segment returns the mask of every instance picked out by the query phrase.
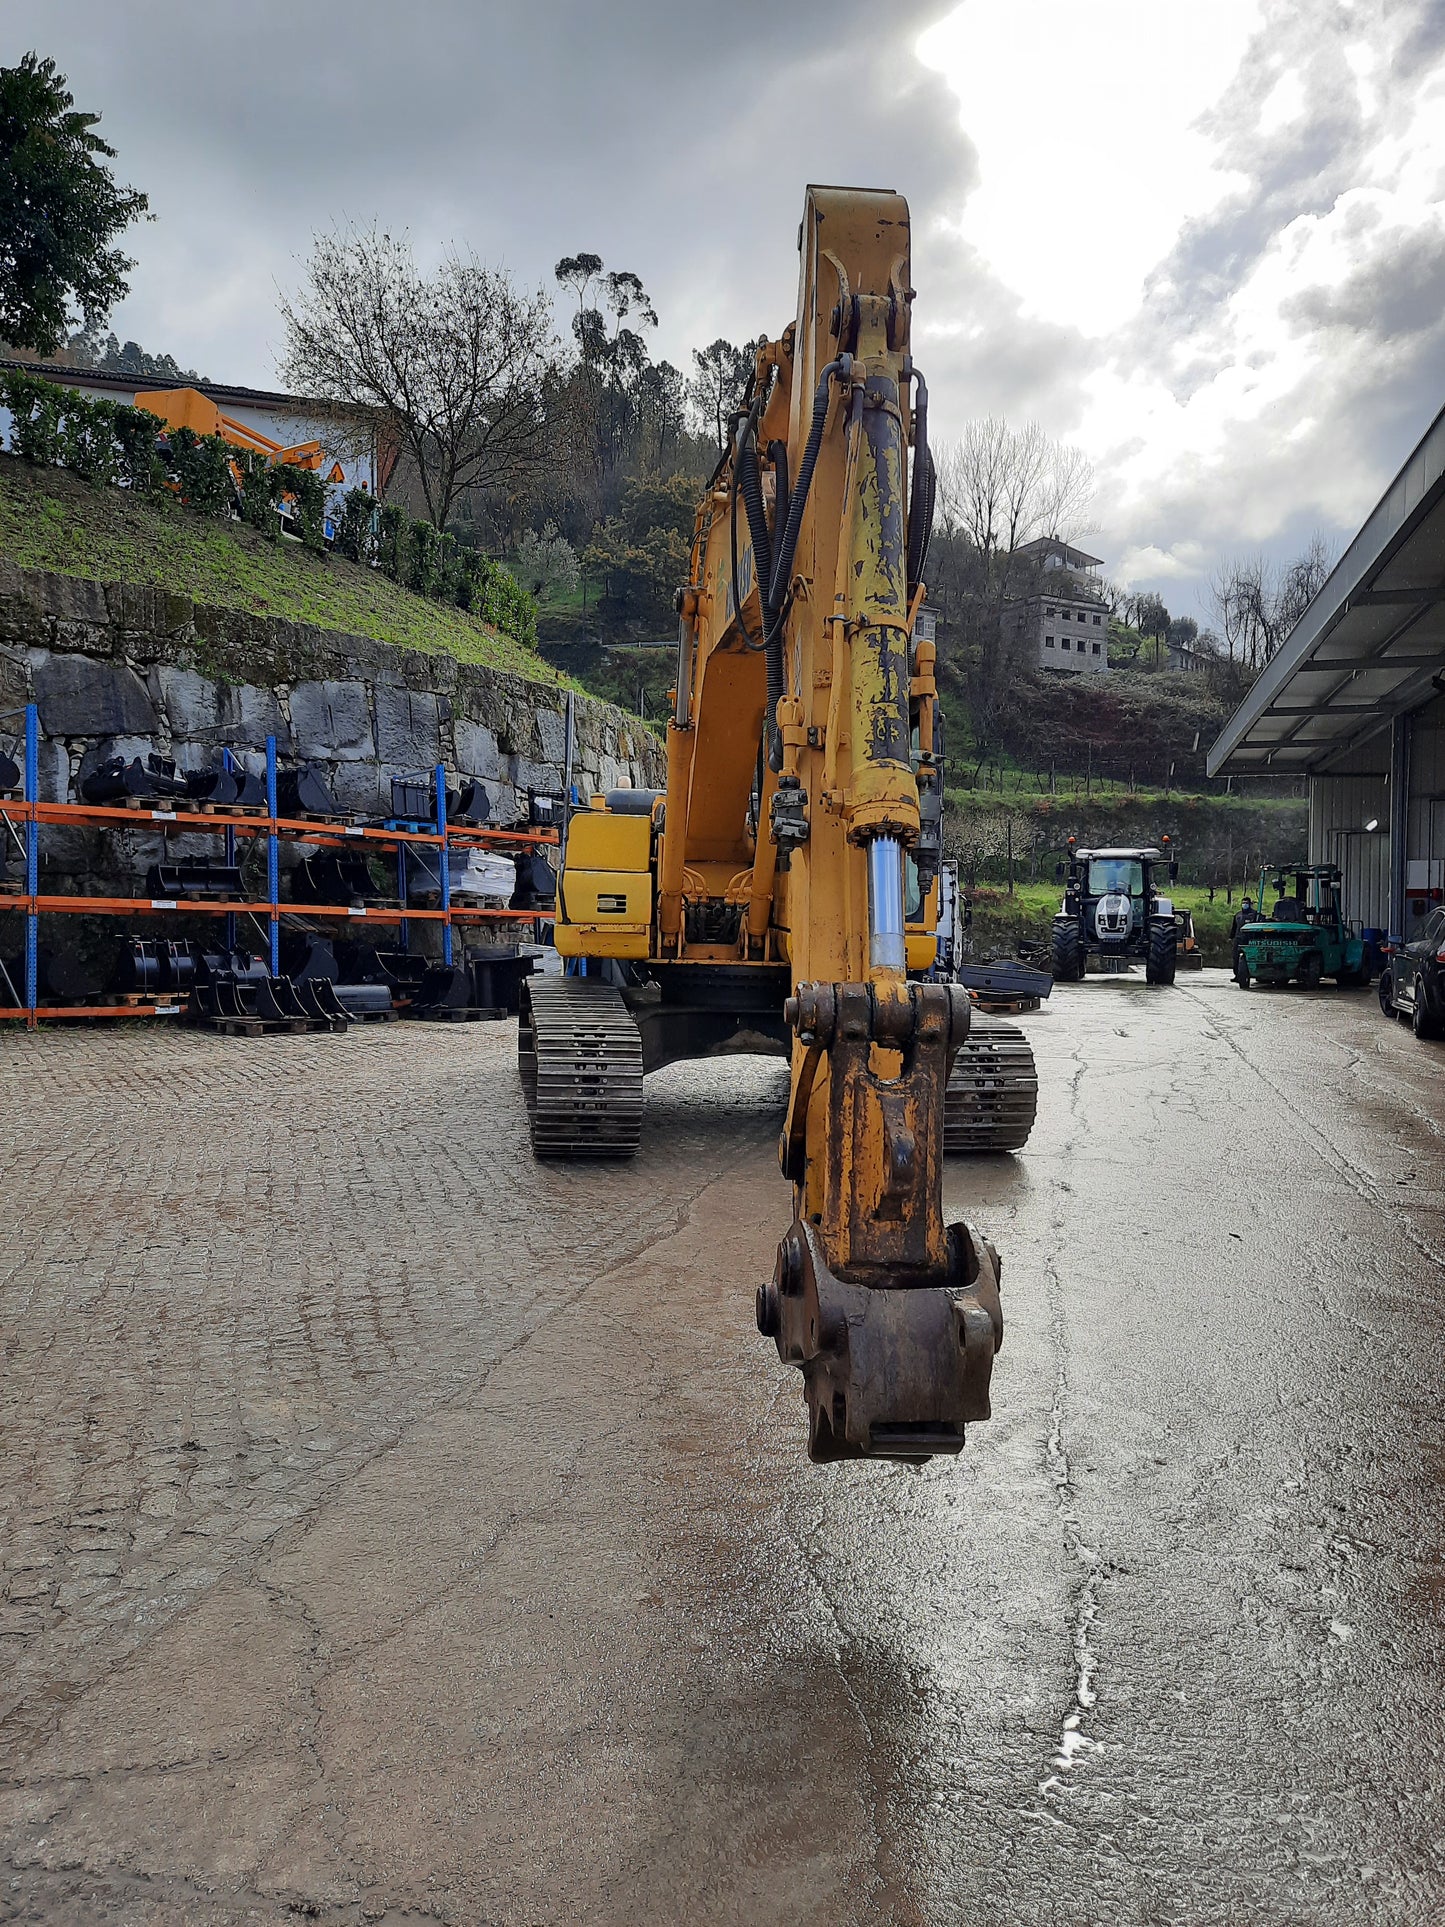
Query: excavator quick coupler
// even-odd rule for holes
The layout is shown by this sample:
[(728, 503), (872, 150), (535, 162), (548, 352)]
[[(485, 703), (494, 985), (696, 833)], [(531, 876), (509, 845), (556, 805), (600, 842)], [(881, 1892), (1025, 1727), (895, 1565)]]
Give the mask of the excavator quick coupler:
[[(990, 1369), (1003, 1337), (998, 1254), (987, 1240), (964, 1224), (943, 1224), (941, 1200), (943, 1105), (951, 1063), (969, 1030), (968, 996), (949, 985), (901, 984), (885, 988), (856, 984), (800, 985), (786, 1012), (805, 1054), (784, 1136), (781, 1161), (797, 1188), (798, 1212), (778, 1251), (773, 1279), (758, 1291), (758, 1329), (775, 1339), (780, 1357), (801, 1369), (809, 1415), (809, 1456), (816, 1461), (873, 1456), (918, 1460), (962, 1449), (965, 1422), (989, 1418)], [(816, 1156), (826, 1161), (820, 1211), (808, 1210), (807, 1165)], [(808, 1112), (813, 1111), (823, 1143), (807, 1144)]]

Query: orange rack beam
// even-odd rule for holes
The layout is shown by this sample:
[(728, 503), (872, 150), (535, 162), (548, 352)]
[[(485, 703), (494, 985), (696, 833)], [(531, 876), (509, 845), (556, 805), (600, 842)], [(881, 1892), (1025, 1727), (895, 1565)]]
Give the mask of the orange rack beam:
[[(393, 830), (336, 821), (174, 808), (134, 808), (78, 803), (29, 802), (18, 796), (0, 797), (0, 822), (47, 824), (199, 835), (233, 832), (242, 839), (282, 838), (337, 850), (358, 842), (395, 849), (403, 845), (518, 848), (556, 846), (561, 839), (555, 829), (507, 830), (482, 826), (430, 831)], [(546, 912), (468, 907), (424, 909), (393, 905), (341, 906), (255, 901), (226, 902), (96, 896), (7, 894), (0, 897), (0, 908), (32, 917), (44, 914), (88, 914), (136, 918), (170, 914), (243, 915), (266, 919), (273, 927), (284, 917), (394, 925), (413, 920), (447, 925), (535, 921)], [(33, 1024), (56, 1018), (155, 1017), (178, 1014), (184, 1004), (162, 1001), (140, 1004), (0, 1008), (0, 1021), (27, 1021)]]
[(41, 895), (32, 900), (23, 897), (11, 900), (25, 912), (32, 908), (39, 913), (91, 913), (99, 915), (145, 915), (158, 913), (271, 916), (274, 908), (276, 914), (312, 917), (332, 917), (389, 922), (408, 920), (444, 920), (447, 913), (441, 910), (408, 909), (398, 905), (357, 907), (283, 903), (273, 906), (266, 900), (255, 902), (91, 897), (71, 895), (51, 896)]
[[(90, 1005), (71, 1007), (37, 1005), (34, 1015), (36, 1022), (60, 1018), (148, 1018), (182, 1014), (183, 1002), (168, 1004), (140, 1005)], [(24, 1007), (12, 1008), (0, 1008), (0, 1021), (26, 1020), (33, 1014)]]

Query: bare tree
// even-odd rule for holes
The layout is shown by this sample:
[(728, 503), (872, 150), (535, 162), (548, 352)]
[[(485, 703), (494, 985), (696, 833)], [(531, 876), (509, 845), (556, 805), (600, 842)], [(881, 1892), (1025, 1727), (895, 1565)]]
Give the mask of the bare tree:
[(1036, 422), (1014, 430), (998, 416), (970, 422), (958, 443), (945, 443), (934, 451), (938, 478), (939, 526), (943, 534), (963, 534), (984, 556), (1007, 558), (1033, 540), (1045, 536), (1067, 541), (1082, 531), (1093, 488), (1093, 468), (1080, 451), (1047, 436)]
[(443, 529), (460, 494), (471, 489), (520, 492), (544, 471), (551, 454), (561, 359), (547, 294), (521, 291), (504, 271), (488, 268), (469, 253), (451, 252), (431, 277), (417, 271), (409, 243), (372, 229), (316, 236), (304, 283), (294, 302), (282, 298), (286, 334), (282, 377), (306, 395), (332, 403), (339, 420), (378, 422), (414, 465), (429, 519)]
[(1221, 562), (1210, 581), (1211, 597), (1230, 661), (1238, 660), (1245, 668), (1255, 672), (1267, 663), (1296, 624), (1331, 572), (1336, 553), (1318, 531), (1300, 556), (1281, 566), (1273, 566), (1260, 554)]
[[(1020, 552), (1039, 538), (1052, 537), (1064, 542), (1082, 532), (1093, 485), (1093, 468), (1079, 452), (1048, 437), (1036, 422), (1015, 430), (997, 416), (969, 422), (960, 441), (935, 448), (938, 482), (935, 527), (940, 538), (930, 574), (954, 580), (940, 585), (954, 606), (955, 634), (977, 662), (970, 674), (970, 708), (979, 744), (990, 744), (1007, 701), (1005, 666), (1005, 606), (1019, 597), (1037, 573), (1036, 561)], [(1051, 577), (1060, 593), (1065, 592), (1067, 577)]]

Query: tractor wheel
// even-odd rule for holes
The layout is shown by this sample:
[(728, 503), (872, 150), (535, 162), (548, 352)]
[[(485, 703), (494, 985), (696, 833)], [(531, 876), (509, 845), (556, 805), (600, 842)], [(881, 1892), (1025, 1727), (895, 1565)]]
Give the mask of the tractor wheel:
[(1146, 963), (1146, 981), (1152, 984), (1171, 985), (1175, 979), (1177, 960), (1177, 931), (1172, 921), (1151, 930)]
[(1084, 975), (1084, 956), (1077, 928), (1073, 924), (1055, 925), (1052, 935), (1052, 973), (1056, 981), (1063, 982), (1080, 981)]
[(1236, 983), (1243, 989), (1248, 990), (1251, 982), (1251, 973), (1247, 959), (1242, 952), (1236, 955), (1233, 972)]
[(1392, 1019), (1398, 1018), (1394, 1003), (1392, 974), (1388, 968), (1382, 972), (1378, 981), (1377, 992), (1380, 1008), (1383, 1014)]
[(1300, 986), (1305, 989), (1312, 990), (1319, 987), (1322, 975), (1322, 958), (1318, 952), (1308, 952), (1300, 959), (1297, 976)]

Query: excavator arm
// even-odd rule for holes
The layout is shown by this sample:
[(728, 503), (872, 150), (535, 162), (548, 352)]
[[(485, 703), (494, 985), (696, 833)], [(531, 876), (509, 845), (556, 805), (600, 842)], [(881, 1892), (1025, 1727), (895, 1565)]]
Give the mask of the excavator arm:
[(965, 1422), (988, 1417), (991, 1363), (1002, 1338), (997, 1256), (984, 1238), (942, 1217), (944, 1091), (971, 1018), (964, 991), (908, 978), (909, 897), (929, 894), (938, 868), (942, 773), (935, 751), (933, 645), (915, 634), (933, 500), (924, 385), (910, 355), (910, 242), (907, 203), (894, 193), (813, 187), (806, 196), (797, 318), (777, 341), (762, 341), (735, 435), (697, 514), (690, 583), (682, 594), (678, 670), (658, 868), (656, 940), (660, 960), (787, 964), (792, 986), (783, 1011), (792, 1082), (779, 1155), (794, 1196), (794, 1219), (756, 1303), (759, 1328), (803, 1374), (812, 1458), (924, 1457), (961, 1448)]

